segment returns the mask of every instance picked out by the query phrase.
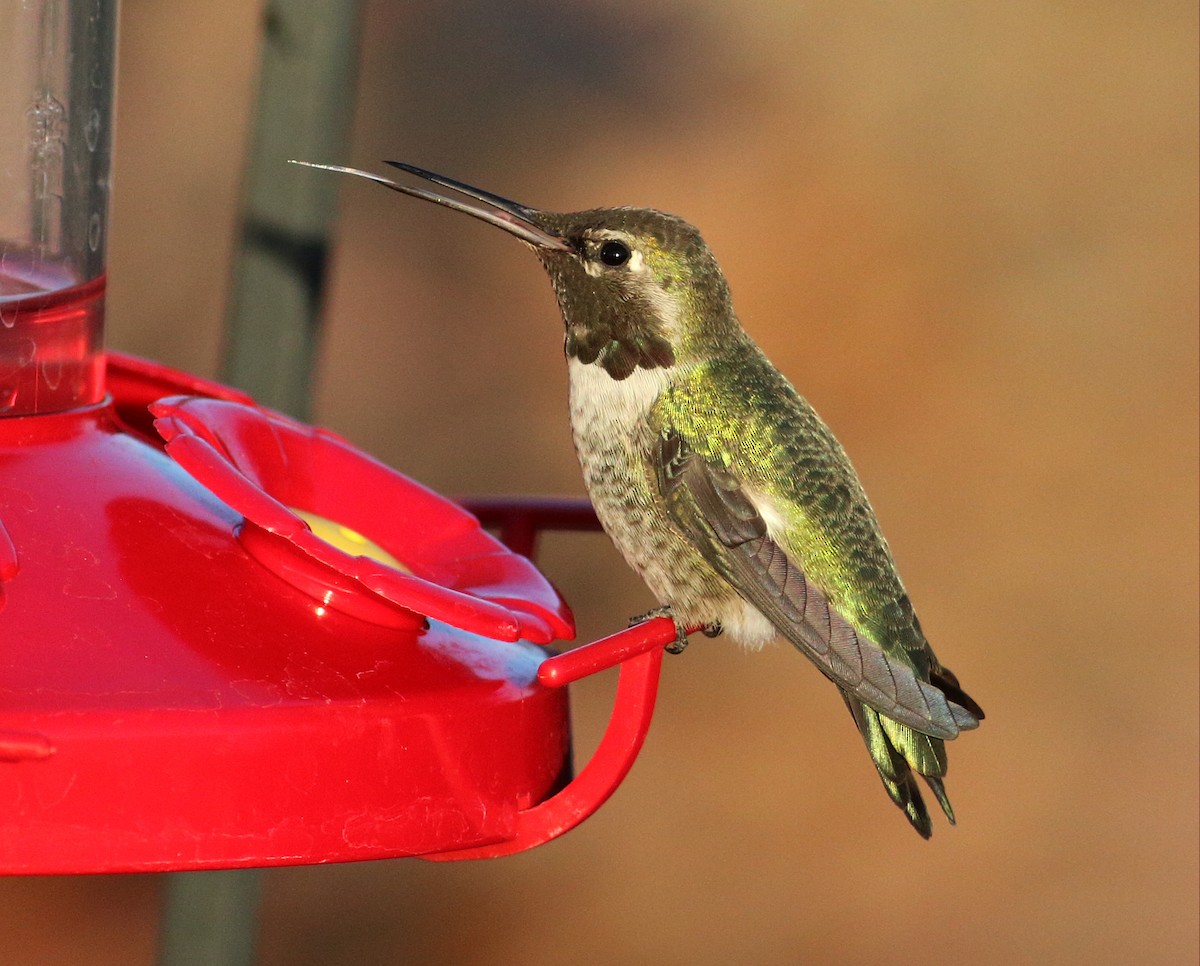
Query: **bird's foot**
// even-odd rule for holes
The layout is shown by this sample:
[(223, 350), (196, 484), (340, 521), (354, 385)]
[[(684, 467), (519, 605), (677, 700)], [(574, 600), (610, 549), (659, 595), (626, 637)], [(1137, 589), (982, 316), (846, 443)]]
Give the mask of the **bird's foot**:
[(664, 646), (667, 653), (675, 655), (680, 654), (685, 650), (688, 644), (687, 629), (677, 621), (675, 621), (676, 636), (674, 640)]
[[(673, 654), (681, 654), (688, 645), (688, 628), (674, 616), (671, 606), (668, 604), (639, 615), (629, 618), (629, 626), (633, 626), (658, 617), (668, 617), (673, 621), (676, 631), (676, 638), (664, 647), (667, 652)], [(713, 638), (718, 636), (724, 631), (719, 621), (715, 621), (698, 628), (708, 637)]]
[(676, 632), (676, 639), (665, 645), (665, 650), (670, 654), (681, 654), (687, 645), (687, 628), (674, 616), (671, 605), (667, 604), (630, 618), (628, 626), (634, 626), (655, 618), (664, 617), (670, 618), (674, 624)]
[(660, 617), (667, 617), (674, 620), (671, 605), (667, 604), (638, 615), (633, 616), (628, 619), (628, 627), (632, 627), (650, 620)]

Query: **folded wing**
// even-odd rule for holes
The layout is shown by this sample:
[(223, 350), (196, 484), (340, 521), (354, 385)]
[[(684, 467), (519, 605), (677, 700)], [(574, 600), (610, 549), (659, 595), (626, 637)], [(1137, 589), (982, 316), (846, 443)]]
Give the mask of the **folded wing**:
[(769, 534), (765, 520), (737, 476), (694, 451), (680, 434), (670, 429), (660, 436), (651, 457), (661, 494), (675, 523), (703, 551), (707, 550), (719, 572), (785, 636), (843, 690), (874, 710), (923, 734), (947, 740), (979, 724), (973, 710), (948, 698), (939, 687), (920, 677), (909, 663), (889, 654), (837, 612), (821, 589), (807, 579), (802, 569)]

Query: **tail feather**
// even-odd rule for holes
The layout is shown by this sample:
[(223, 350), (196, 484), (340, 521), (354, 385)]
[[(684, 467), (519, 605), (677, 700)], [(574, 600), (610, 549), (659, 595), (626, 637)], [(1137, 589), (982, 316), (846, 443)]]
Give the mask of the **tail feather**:
[(941, 777), (932, 775), (922, 775), (923, 779), (933, 792), (939, 803), (950, 824), (955, 826), (956, 822), (953, 810), (946, 793)]
[[(843, 698), (860, 731), (886, 791), (919, 834), (926, 839), (932, 835), (932, 824), (915, 776), (920, 775), (934, 795), (949, 822), (955, 825), (955, 815), (942, 781), (947, 771), (947, 758), (944, 741), (922, 733), (882, 715), (843, 690)], [(982, 710), (957, 687), (950, 675), (945, 681), (946, 688), (958, 692), (951, 697), (982, 719)]]
[[(932, 823), (913, 772), (913, 766), (906, 757), (904, 745), (898, 746), (885, 725), (896, 724), (843, 691), (844, 700), (861, 733), (877, 769), (885, 789), (893, 801), (904, 813), (910, 823), (922, 837), (928, 839), (932, 834)], [(945, 770), (943, 749), (941, 757), (941, 772), (926, 776), (939, 800), (948, 814), (952, 815), (939, 779)], [(923, 739), (941, 745), (942, 741), (921, 735)], [(937, 756), (935, 750), (933, 760), (936, 768)]]
[(879, 721), (892, 746), (917, 773), (924, 775), (944, 776), (947, 769), (947, 759), (944, 741), (914, 730), (884, 715), (879, 715)]
[(962, 689), (956, 676), (948, 668), (938, 667), (930, 670), (930, 682), (943, 692), (950, 703), (958, 705), (976, 719), (976, 723), (985, 719), (985, 714), (982, 708)]

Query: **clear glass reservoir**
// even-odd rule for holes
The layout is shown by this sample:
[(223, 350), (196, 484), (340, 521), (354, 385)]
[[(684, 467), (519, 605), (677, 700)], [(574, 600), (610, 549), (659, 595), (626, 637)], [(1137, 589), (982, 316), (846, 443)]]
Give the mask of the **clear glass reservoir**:
[(102, 346), (111, 149), (117, 0), (3, 0), (0, 4), (0, 54), (5, 66), (0, 82), (0, 417), (54, 412), (98, 402), (104, 395)]

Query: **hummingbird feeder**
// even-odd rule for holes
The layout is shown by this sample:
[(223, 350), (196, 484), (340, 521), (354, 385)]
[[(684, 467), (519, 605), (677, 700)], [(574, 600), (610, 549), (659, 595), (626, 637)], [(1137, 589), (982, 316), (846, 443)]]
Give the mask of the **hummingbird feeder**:
[[(664, 645), (676, 636), (664, 617), (558, 655), (547, 646), (574, 636), (571, 611), (527, 557), (539, 528), (596, 528), (589, 505), (562, 501), (479, 501), (473, 514), (327, 433), (263, 407), (238, 390), (102, 348), (115, 2), (10, 9), (0, 16), (13, 35), (0, 110), (0, 873), (17, 874), (165, 871), (318, 863), (401, 856), (453, 859), (498, 856), (533, 847), (569, 830), (597, 809), (628, 772), (650, 724)], [(572, 775), (567, 684), (616, 664), (621, 668), (612, 720), (591, 762)]]

